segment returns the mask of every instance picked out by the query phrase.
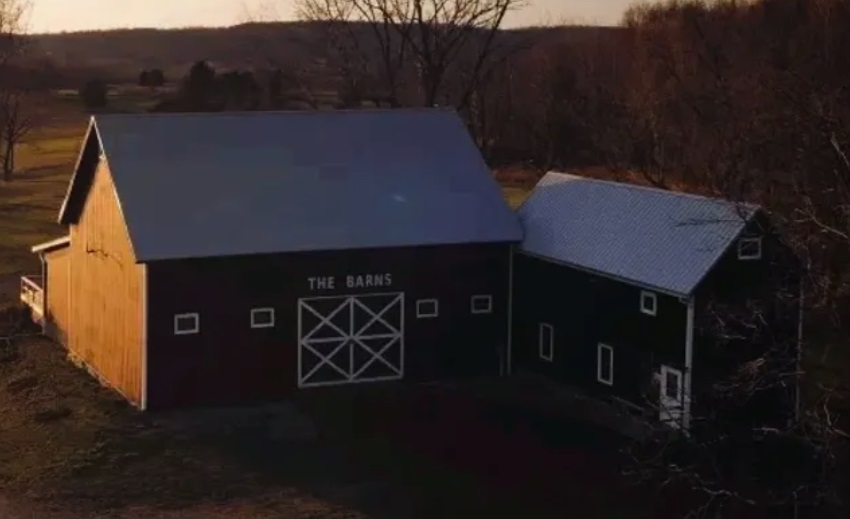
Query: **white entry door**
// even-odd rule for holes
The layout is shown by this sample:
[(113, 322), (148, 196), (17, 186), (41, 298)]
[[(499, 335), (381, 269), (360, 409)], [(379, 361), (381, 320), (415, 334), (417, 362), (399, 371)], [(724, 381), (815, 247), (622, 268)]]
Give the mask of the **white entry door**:
[(660, 372), (660, 400), (659, 404), (660, 410), (660, 421), (676, 428), (682, 427), (683, 405), (683, 376), (681, 370), (676, 369), (662, 364)]
[(302, 298), (298, 304), (298, 387), (324, 386), (361, 382), (399, 379), (403, 377), (404, 351), (403, 323), (404, 293), (392, 293)]

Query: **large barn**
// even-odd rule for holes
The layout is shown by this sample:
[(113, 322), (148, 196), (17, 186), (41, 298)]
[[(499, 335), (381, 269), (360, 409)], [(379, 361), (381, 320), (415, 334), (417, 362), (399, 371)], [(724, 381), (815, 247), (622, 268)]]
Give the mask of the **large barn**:
[(30, 280), (32, 305), (48, 332), (67, 347), (71, 356), (141, 409), (230, 404), (277, 399), (303, 387), (399, 379), (423, 381), (500, 373), (507, 357), (510, 248), (521, 239), (521, 228), (460, 118), (451, 110), (420, 109), (216, 114), (107, 115), (92, 117), (58, 221), (69, 228), (68, 236), (33, 248), (44, 259), (41, 280)]
[[(525, 234), (514, 264), (513, 357), (515, 365), (579, 387), (596, 396), (618, 400), (630, 408), (655, 414), (660, 421), (688, 428), (693, 417), (710, 415), (714, 383), (729, 380), (744, 363), (768, 357), (794, 363), (799, 346), (799, 271), (795, 258), (779, 239), (760, 207), (628, 184), (609, 182), (553, 172), (546, 174), (518, 210)], [(788, 409), (774, 391), (759, 407), (783, 417)]]

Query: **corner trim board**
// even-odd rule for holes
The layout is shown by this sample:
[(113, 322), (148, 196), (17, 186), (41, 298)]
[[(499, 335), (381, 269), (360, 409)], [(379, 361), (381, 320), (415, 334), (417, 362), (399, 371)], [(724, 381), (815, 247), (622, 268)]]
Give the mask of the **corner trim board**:
[(513, 301), (514, 297), (513, 292), (514, 266), (515, 245), (509, 245), (508, 251), (509, 257), (508, 282), (507, 319), (507, 335), (505, 367), (505, 373), (508, 375), (512, 374), (512, 341), (513, 319)]
[(803, 304), (804, 296), (804, 288), (802, 276), (799, 282), (798, 311), (798, 323), (797, 338), (796, 367), (797, 375), (795, 378), (795, 401), (794, 416), (795, 422), (799, 422), (801, 414), (801, 398), (800, 375), (802, 368), (803, 352), (802, 354), (803, 344), (804, 308)]
[(693, 358), (694, 322), (695, 318), (695, 297), (691, 297), (688, 301), (687, 306), (686, 334), (685, 343), (685, 356), (684, 385), (682, 427), (686, 434), (690, 430), (691, 418), (692, 382)]
[(148, 390), (148, 295), (148, 273), (146, 264), (141, 264), (142, 276), (142, 287), (141, 285), (142, 297), (141, 305), (142, 313), (141, 325), (142, 349), (142, 358), (141, 389), (140, 410), (147, 410)]

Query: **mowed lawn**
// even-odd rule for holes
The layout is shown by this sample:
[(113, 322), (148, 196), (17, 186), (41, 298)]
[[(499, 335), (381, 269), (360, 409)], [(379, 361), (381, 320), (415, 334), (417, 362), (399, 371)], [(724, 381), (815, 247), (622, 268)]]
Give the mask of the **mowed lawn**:
[(29, 251), (31, 245), (62, 235), (63, 229), (55, 222), (64, 196), (85, 128), (84, 122), (66, 122), (62, 124), (38, 129), (19, 147), (17, 159), (18, 169), (13, 182), (0, 184), (0, 266), (0, 276), (24, 273), (34, 273), (39, 271), (39, 262)]

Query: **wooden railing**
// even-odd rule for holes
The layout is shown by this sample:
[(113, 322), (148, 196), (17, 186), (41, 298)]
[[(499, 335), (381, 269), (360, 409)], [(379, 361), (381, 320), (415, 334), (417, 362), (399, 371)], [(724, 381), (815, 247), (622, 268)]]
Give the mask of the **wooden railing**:
[(21, 288), (20, 297), (21, 301), (32, 309), (36, 313), (41, 317), (44, 312), (44, 292), (42, 286), (42, 276), (21, 276)]

